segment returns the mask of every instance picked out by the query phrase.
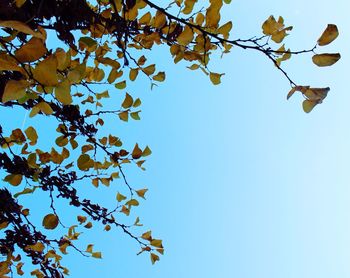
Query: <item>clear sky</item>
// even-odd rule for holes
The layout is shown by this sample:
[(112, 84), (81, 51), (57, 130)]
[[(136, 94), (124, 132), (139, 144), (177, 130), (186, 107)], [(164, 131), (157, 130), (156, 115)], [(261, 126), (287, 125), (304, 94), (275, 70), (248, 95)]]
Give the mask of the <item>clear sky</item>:
[[(166, 253), (156, 265), (151, 265), (148, 256), (136, 256), (139, 247), (120, 231), (105, 233), (86, 233), (85, 238), (103, 252), (103, 260), (82, 258), (77, 254), (64, 260), (71, 271), (71, 277), (157, 277), (178, 278), (182, 277), (289, 278), (331, 277), (350, 278), (350, 124), (348, 77), (350, 35), (349, 5), (346, 0), (245, 1), (233, 0), (231, 5), (225, 6), (224, 19), (233, 21), (233, 38), (247, 38), (261, 33), (261, 24), (269, 15), (284, 16), (286, 24), (294, 25), (294, 30), (286, 40), (287, 45), (298, 49), (311, 48), (329, 22), (337, 24), (340, 31), (340, 38), (325, 48), (325, 52), (340, 52), (343, 58), (331, 68), (318, 68), (311, 63), (311, 56), (295, 57), (284, 66), (297, 83), (319, 87), (332, 87), (329, 96), (308, 115), (301, 108), (302, 97), (298, 94), (287, 102), (286, 97), (290, 85), (266, 58), (253, 52), (235, 49), (223, 59), (213, 58), (211, 68), (218, 72), (225, 72), (221, 85), (215, 86), (200, 72), (190, 72), (183, 63), (173, 66), (170, 57), (162, 52), (152, 54), (159, 68), (167, 71), (167, 81), (152, 91), (142, 82), (129, 89), (131, 93), (142, 96), (142, 121), (127, 124), (110, 122), (110, 129), (114, 128), (128, 141), (150, 146), (153, 152), (146, 165), (147, 172), (132, 172), (132, 182), (149, 188), (147, 201), (141, 204), (138, 213), (143, 223), (165, 242)], [(111, 191), (105, 190), (106, 198)]]

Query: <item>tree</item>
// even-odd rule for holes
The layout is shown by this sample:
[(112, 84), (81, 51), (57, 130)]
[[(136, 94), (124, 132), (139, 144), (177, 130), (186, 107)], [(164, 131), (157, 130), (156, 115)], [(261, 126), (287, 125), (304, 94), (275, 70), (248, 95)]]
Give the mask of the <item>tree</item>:
[[(164, 251), (161, 239), (153, 237), (150, 231), (139, 232), (137, 228), (142, 225), (139, 218), (128, 220), (147, 192), (147, 188), (134, 188), (128, 181), (125, 169), (130, 163), (143, 170), (146, 157), (151, 154), (150, 147), (134, 144), (129, 150), (118, 136), (101, 132), (105, 117), (109, 115), (117, 117), (122, 121), (139, 120), (141, 100), (126, 92), (118, 110), (103, 109), (110, 96), (109, 91), (120, 90), (124, 93), (128, 83), (135, 81), (139, 75), (147, 76), (152, 87), (165, 80), (165, 72), (156, 70), (156, 65), (147, 63), (146, 50), (157, 51), (157, 46), (169, 49), (175, 64), (184, 60), (190, 70), (201, 70), (215, 86), (221, 83), (222, 74), (209, 69), (210, 55), (219, 51), (224, 55), (237, 48), (256, 51), (267, 57), (289, 82), (291, 87), (287, 99), (298, 91), (305, 97), (302, 108), (308, 113), (327, 96), (329, 88), (317, 88), (301, 85), (294, 81), (282, 67), (282, 63), (295, 55), (311, 54), (313, 62), (318, 66), (330, 66), (339, 60), (340, 54), (315, 54), (316, 50), (332, 42), (338, 35), (337, 26), (329, 24), (313, 48), (299, 51), (290, 50), (282, 42), (293, 28), (285, 25), (283, 18), (270, 16), (262, 25), (262, 34), (246, 39), (230, 39), (231, 22), (224, 23), (220, 22), (220, 11), (230, 0), (210, 0), (203, 9), (196, 0), (177, 0), (165, 5), (146, 0), (101, 0), (96, 3), (83, 0), (52, 1), (34, 0), (0, 1), (1, 50), (0, 55), (0, 84), (1, 108), (4, 112), (14, 108), (29, 111), (31, 126), (10, 130), (0, 129), (1, 150), (0, 155), (0, 167), (4, 173), (5, 188), (0, 189), (0, 226), (1, 230), (0, 249), (3, 260), (0, 265), (0, 274), (4, 276), (14, 274), (23, 275), (22, 266), (27, 256), (33, 264), (32, 275), (39, 277), (64, 277), (69, 271), (61, 263), (62, 256), (70, 249), (86, 256), (101, 258), (101, 253), (94, 250), (92, 243), (83, 249), (77, 241), (82, 230), (91, 228), (94, 223), (103, 225), (106, 232), (116, 227), (140, 245), (140, 253), (149, 253), (153, 264)], [(96, 187), (119, 183), (118, 177), (126, 187), (115, 194), (116, 202), (114, 207), (108, 208), (84, 196), (84, 191), (77, 185), (83, 181), (89, 181)], [(39, 217), (43, 219), (38, 223), (30, 213), (30, 209), (21, 205), (26, 197), (35, 199), (38, 193), (48, 199), (50, 213)], [(44, 118), (49, 118), (57, 134), (47, 145), (40, 145), (42, 131), (32, 126)], [(57, 204), (62, 199), (76, 214), (75, 220), (66, 215), (59, 215), (56, 210)], [(47, 35), (56, 35), (61, 44), (57, 48), (47, 39)], [(57, 229), (56, 238), (49, 230)], [(125, 222), (121, 221), (120, 215), (126, 215)]]

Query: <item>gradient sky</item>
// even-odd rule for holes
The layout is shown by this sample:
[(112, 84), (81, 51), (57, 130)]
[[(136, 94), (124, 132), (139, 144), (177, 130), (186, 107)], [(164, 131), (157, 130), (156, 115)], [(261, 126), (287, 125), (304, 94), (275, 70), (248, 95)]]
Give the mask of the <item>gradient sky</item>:
[[(312, 47), (329, 22), (337, 24), (341, 34), (335, 42), (324, 48), (324, 52), (340, 52), (343, 58), (331, 68), (318, 68), (312, 64), (310, 56), (293, 57), (284, 67), (298, 84), (319, 87), (332, 87), (328, 97), (309, 114), (305, 114), (301, 109), (302, 96), (298, 95), (287, 101), (286, 97), (290, 85), (266, 58), (254, 52), (235, 49), (223, 59), (213, 57), (211, 67), (214, 72), (225, 72), (221, 85), (213, 86), (203, 73), (186, 70), (184, 62), (173, 66), (170, 56), (161, 51), (150, 53), (160, 69), (167, 70), (167, 81), (151, 92), (145, 80), (127, 89), (143, 99), (142, 120), (125, 124), (109, 122), (108, 128), (114, 129), (126, 141), (149, 145), (153, 152), (146, 165), (147, 172), (130, 172), (132, 183), (149, 188), (147, 199), (137, 211), (146, 229), (151, 228), (155, 236), (163, 239), (166, 250), (159, 263), (152, 265), (147, 255), (136, 256), (139, 247), (120, 231), (84, 234), (86, 240), (95, 243), (95, 248), (103, 252), (103, 260), (83, 258), (71, 251), (72, 255), (65, 260), (71, 271), (71, 277), (158, 277), (177, 278), (181, 277), (290, 278), (330, 277), (345, 278), (350, 277), (350, 124), (348, 75), (350, 35), (349, 4), (344, 0), (249, 1), (235, 0), (224, 11), (224, 19), (233, 21), (233, 38), (248, 38), (261, 33), (261, 24), (269, 15), (284, 16), (286, 24), (295, 26), (285, 43), (297, 50)], [(114, 190), (101, 190), (105, 197)]]

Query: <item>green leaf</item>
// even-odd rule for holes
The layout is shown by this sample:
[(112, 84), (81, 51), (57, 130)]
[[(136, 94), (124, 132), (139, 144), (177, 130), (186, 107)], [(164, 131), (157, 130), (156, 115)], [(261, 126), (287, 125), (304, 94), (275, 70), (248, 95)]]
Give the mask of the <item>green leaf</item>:
[(138, 111), (130, 113), (131, 118), (133, 118), (135, 120), (140, 120), (140, 118), (139, 113), (142, 111)]
[(94, 166), (94, 162), (90, 157), (88, 154), (84, 154), (80, 155), (77, 161), (77, 165), (80, 170), (85, 171), (89, 170), (90, 168)]
[(29, 194), (34, 192), (37, 187), (36, 186), (32, 188), (26, 188), (22, 191), (15, 194), (14, 195), (15, 199), (16, 198), (21, 195)]
[(135, 108), (141, 105), (141, 100), (138, 98), (134, 101), (133, 106)]
[(146, 146), (142, 153), (142, 156), (145, 157), (151, 155), (152, 151), (151, 150), (148, 146)]
[(120, 202), (126, 199), (126, 196), (125, 196), (118, 192), (116, 198), (118, 202)]
[(124, 81), (126, 80), (122, 81), (118, 83), (115, 84), (115, 86), (116, 88), (121, 90), (126, 88), (126, 81)]

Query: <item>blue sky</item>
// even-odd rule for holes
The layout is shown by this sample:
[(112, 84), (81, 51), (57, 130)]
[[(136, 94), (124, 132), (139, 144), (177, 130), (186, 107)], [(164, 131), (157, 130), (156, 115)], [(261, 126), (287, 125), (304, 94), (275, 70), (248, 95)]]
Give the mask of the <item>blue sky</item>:
[[(130, 87), (129, 91), (143, 99), (142, 121), (124, 124), (110, 122), (110, 129), (114, 128), (126, 141), (149, 145), (154, 152), (146, 164), (147, 172), (131, 172), (131, 183), (149, 187), (148, 198), (139, 209), (139, 215), (146, 228), (152, 229), (154, 235), (163, 238), (166, 250), (159, 263), (152, 266), (147, 256), (136, 256), (139, 247), (120, 231), (105, 233), (93, 232), (84, 234), (85, 239), (95, 243), (95, 248), (103, 252), (103, 260), (82, 258), (73, 252), (65, 261), (71, 270), (71, 277), (190, 277), (283, 278), (336, 277), (341, 278), (350, 277), (350, 215), (350, 185), (349, 163), (350, 155), (349, 96), (347, 78), (349, 59), (349, 6), (345, 0), (319, 1), (241, 1), (237, 0), (225, 7), (224, 18), (233, 21), (233, 38), (246, 38), (261, 33), (261, 24), (269, 15), (284, 16), (286, 23), (294, 26), (294, 30), (286, 40), (286, 45), (299, 49), (312, 47), (328, 23), (336, 23), (340, 30), (340, 37), (326, 48), (324, 52), (340, 52), (343, 58), (331, 68), (318, 68), (311, 63), (311, 56), (294, 57), (284, 66), (297, 83), (319, 87), (331, 86), (331, 90), (326, 100), (309, 114), (305, 114), (301, 107), (302, 97), (298, 95), (287, 101), (286, 97), (290, 85), (266, 58), (254, 52), (235, 49), (223, 59), (213, 58), (211, 68), (218, 72), (225, 72), (221, 85), (215, 86), (200, 72), (192, 72), (186, 69), (184, 64), (173, 65), (169, 56), (161, 52), (151, 54), (159, 69), (166, 69), (167, 81), (151, 91), (143, 81)], [(101, 195), (108, 197), (109, 191), (103, 189)]]
[(284, 16), (286, 23), (295, 26), (293, 31), (286, 41), (287, 45), (300, 49), (312, 47), (328, 23), (338, 24), (341, 35), (325, 52), (341, 52), (343, 58), (332, 68), (317, 68), (312, 64), (310, 56), (296, 57), (286, 64), (286, 68), (298, 83), (318, 87), (331, 86), (331, 92), (323, 104), (316, 107), (311, 114), (305, 114), (301, 109), (302, 96), (296, 96), (287, 102), (288, 83), (266, 58), (252, 52), (235, 49), (223, 59), (212, 60), (212, 67), (219, 72), (225, 72), (221, 86), (214, 86), (199, 72), (189, 72), (181, 64), (174, 66), (161, 55), (159, 66), (167, 70), (167, 82), (151, 92), (136, 86), (134, 91), (142, 91), (143, 113), (142, 122), (127, 127), (131, 138), (149, 144), (154, 152), (147, 164), (147, 171), (138, 178), (150, 188), (147, 201), (140, 210), (142, 221), (165, 240), (166, 252), (157, 266), (149, 265), (148, 258), (136, 257), (132, 243), (122, 236), (114, 238), (108, 235), (107, 249), (100, 242), (105, 258), (100, 262), (83, 261), (84, 269), (91, 276), (115, 277), (125, 275), (132, 277), (218, 277), (263, 278), (350, 277), (349, 261), (350, 255), (349, 178), (349, 98), (345, 73), (349, 60), (348, 7), (346, 1), (333, 1), (333, 7), (326, 1), (286, 1), (277, 5), (275, 1), (232, 1), (231, 5), (225, 7), (225, 19), (233, 19), (233, 37), (248, 37), (259, 33), (261, 24), (270, 14)]

